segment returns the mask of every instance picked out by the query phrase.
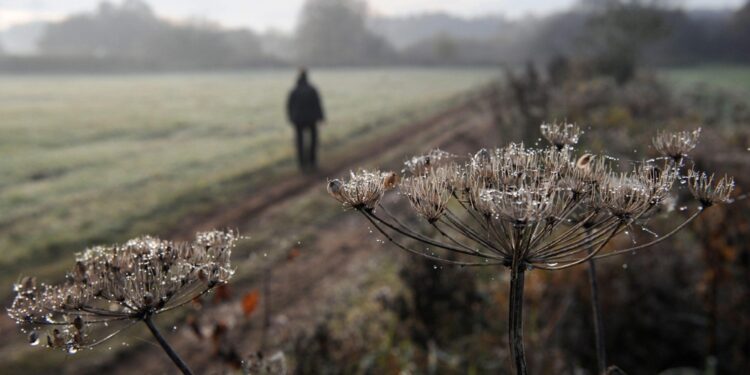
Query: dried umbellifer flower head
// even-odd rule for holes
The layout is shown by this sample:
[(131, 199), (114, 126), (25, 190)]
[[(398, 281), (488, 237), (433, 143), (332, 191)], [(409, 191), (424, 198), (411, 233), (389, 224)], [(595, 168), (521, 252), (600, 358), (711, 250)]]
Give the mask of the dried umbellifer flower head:
[(329, 181), (327, 187), (327, 191), (331, 196), (340, 201), (342, 201), (342, 193), (344, 188), (344, 184), (341, 180), (337, 179), (334, 179)]
[[(487, 253), (478, 255), (486, 259), (494, 259), (506, 265), (515, 259), (536, 267), (551, 269), (574, 266), (589, 257), (583, 250), (592, 245), (586, 239), (590, 231), (598, 248), (633, 224), (643, 223), (663, 209), (679, 176), (679, 167), (668, 161), (659, 167), (655, 161), (637, 162), (629, 173), (613, 173), (608, 156), (584, 154), (576, 159), (574, 149), (551, 146), (543, 149), (529, 148), (517, 143), (493, 150), (481, 150), (461, 163), (454, 160), (429, 167), (429, 171), (406, 178), (398, 185), (403, 197), (407, 198), (414, 213), (430, 222), (451, 244), (440, 244), (432, 240), (426, 242), (439, 248), (477, 255), (477, 247), (483, 248)], [(396, 178), (391, 174), (361, 172), (346, 182), (335, 180), (329, 183), (329, 193), (346, 206), (359, 209), (378, 230), (424, 242), (425, 238), (401, 222), (389, 223), (387, 219), (394, 217), (384, 209), (385, 218), (372, 210), (379, 203), (390, 180)], [(733, 186), (732, 179), (725, 178), (714, 184), (713, 179), (690, 172), (690, 190), (705, 206), (727, 200)], [(472, 244), (461, 244), (454, 235), (459, 235)], [(465, 211), (465, 215), (456, 215), (454, 208)]]
[(494, 174), (494, 169), (497, 159), (491, 152), (483, 148), (473, 155), (467, 167), (467, 174), (470, 180), (491, 180)]
[(407, 177), (401, 184), (401, 191), (406, 195), (415, 211), (430, 222), (434, 222), (441, 217), (452, 195), (452, 191), (449, 182), (448, 176), (449, 170), (445, 168), (438, 168), (428, 175)]
[(37, 285), (33, 278), (25, 278), (14, 287), (17, 296), (7, 313), (26, 331), (31, 331), (29, 338), (32, 345), (37, 345), (42, 331), (48, 330), (46, 341), (48, 346), (74, 353), (82, 348), (95, 346), (133, 324), (189, 302), (216, 286), (227, 282), (233, 273), (230, 262), (231, 251), (239, 237), (232, 230), (199, 233), (193, 242), (173, 242), (147, 236), (131, 240), (122, 245), (99, 246), (88, 249), (76, 256), (76, 264), (63, 283), (55, 285), (43, 284)]
[(454, 155), (439, 149), (435, 149), (424, 155), (414, 157), (405, 162), (404, 164), (407, 170), (413, 174), (418, 175), (428, 173), (433, 168), (444, 162), (456, 157)]
[(373, 172), (362, 170), (356, 173), (350, 171), (350, 177), (348, 181), (344, 181), (337, 179), (329, 181), (327, 188), (329, 194), (348, 208), (372, 210), (378, 204), (386, 190), (388, 185), (392, 185), (396, 183), (396, 179), (395, 174), (385, 173), (377, 171)]
[(440, 172), (445, 174), (445, 179), (451, 192), (457, 194), (466, 194), (469, 190), (469, 174), (465, 167), (456, 163), (451, 163), (440, 167), (443, 171)]
[(541, 221), (549, 217), (554, 217), (559, 214), (562, 207), (559, 203), (563, 200), (558, 197), (560, 191), (546, 183), (544, 186), (521, 186), (506, 190), (488, 189), (482, 193), (481, 198), (487, 202), (492, 213), (498, 217), (511, 223), (516, 226), (520, 226)]
[(663, 169), (643, 161), (632, 173), (632, 179), (641, 185), (650, 197), (652, 205), (656, 205), (661, 204), (663, 200), (667, 198), (678, 176), (676, 169), (667, 165)]
[(662, 155), (678, 161), (687, 156), (688, 153), (696, 147), (701, 133), (701, 128), (691, 131), (667, 132), (658, 132), (656, 136), (652, 139), (652, 143), (655, 149)]
[(579, 138), (582, 133), (581, 129), (575, 124), (552, 122), (554, 123), (548, 124), (546, 123), (541, 125), (540, 129), (542, 134), (549, 143), (553, 145), (558, 149), (562, 149), (567, 146), (571, 146), (577, 144)]
[(624, 222), (637, 219), (651, 210), (654, 206), (650, 193), (649, 187), (643, 185), (641, 181), (629, 174), (622, 174), (618, 176), (613, 176), (607, 180), (607, 184), (597, 191), (598, 199), (603, 207), (607, 209), (613, 216), (618, 218)]
[(716, 203), (727, 202), (730, 197), (735, 185), (733, 177), (724, 176), (716, 182), (714, 175), (709, 175), (704, 172), (697, 172), (690, 168), (687, 175), (688, 183), (688, 187), (692, 194), (704, 207), (708, 207)]
[(599, 157), (587, 153), (578, 158), (575, 163), (571, 162), (562, 169), (561, 178), (562, 186), (566, 187), (575, 194), (580, 195), (590, 193), (599, 186), (603, 185), (611, 173), (604, 157)]

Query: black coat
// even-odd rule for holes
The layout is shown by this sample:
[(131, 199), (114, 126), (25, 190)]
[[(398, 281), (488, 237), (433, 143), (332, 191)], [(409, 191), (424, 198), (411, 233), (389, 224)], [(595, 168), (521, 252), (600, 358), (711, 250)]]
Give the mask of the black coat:
[(307, 79), (301, 78), (289, 95), (287, 102), (287, 114), (290, 122), (297, 126), (312, 126), (325, 119), (320, 97), (315, 87), (308, 83)]

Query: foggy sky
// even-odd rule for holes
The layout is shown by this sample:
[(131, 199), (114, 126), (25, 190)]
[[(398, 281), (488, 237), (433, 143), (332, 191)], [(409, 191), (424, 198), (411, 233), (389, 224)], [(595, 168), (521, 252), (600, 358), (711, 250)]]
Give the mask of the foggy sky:
[[(271, 29), (289, 31), (294, 28), (298, 12), (304, 0), (149, 0), (148, 2), (160, 16), (175, 19), (197, 19), (214, 21), (229, 27), (247, 27), (261, 31)], [(502, 14), (514, 18), (521, 17), (529, 14), (544, 15), (570, 7), (576, 0), (393, 0), (367, 0), (372, 14), (395, 15), (405, 15), (424, 12), (441, 11), (469, 17), (490, 14)], [(91, 11), (102, 0), (0, 0), (0, 29), (21, 23), (37, 20), (52, 20), (61, 19), (70, 14)], [(745, 0), (683, 0), (677, 2), (692, 8), (734, 8), (743, 4)]]

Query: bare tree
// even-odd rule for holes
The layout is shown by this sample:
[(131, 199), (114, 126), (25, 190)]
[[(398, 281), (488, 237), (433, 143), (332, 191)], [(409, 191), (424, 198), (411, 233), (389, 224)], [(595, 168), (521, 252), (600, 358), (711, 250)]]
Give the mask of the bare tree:
[(391, 48), (382, 38), (376, 36), (366, 28), (366, 6), (364, 2), (357, 0), (308, 0), (302, 8), (299, 19), (299, 24), (296, 34), (296, 43), (298, 59), (303, 64), (323, 65), (340, 64), (369, 64), (381, 62), (394, 54)]

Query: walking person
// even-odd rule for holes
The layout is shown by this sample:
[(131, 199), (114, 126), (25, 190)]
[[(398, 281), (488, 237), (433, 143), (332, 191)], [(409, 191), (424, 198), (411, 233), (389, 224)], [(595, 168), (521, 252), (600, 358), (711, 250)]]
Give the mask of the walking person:
[(295, 142), (297, 150), (300, 169), (305, 172), (314, 171), (317, 167), (317, 125), (325, 120), (324, 113), (320, 97), (316, 88), (310, 84), (307, 78), (307, 70), (301, 69), (298, 76), (296, 85), (290, 93), (287, 102), (287, 112), (288, 118), (295, 128), (296, 134)]

